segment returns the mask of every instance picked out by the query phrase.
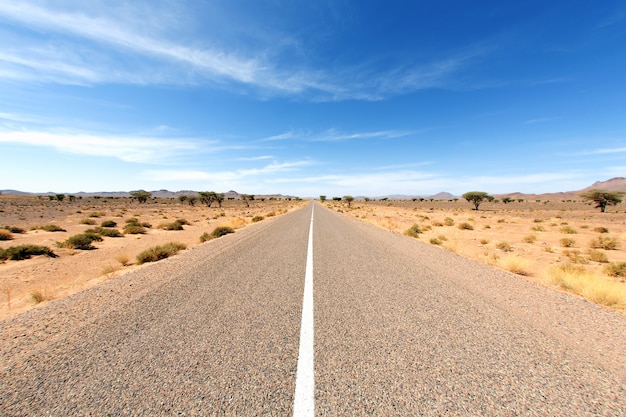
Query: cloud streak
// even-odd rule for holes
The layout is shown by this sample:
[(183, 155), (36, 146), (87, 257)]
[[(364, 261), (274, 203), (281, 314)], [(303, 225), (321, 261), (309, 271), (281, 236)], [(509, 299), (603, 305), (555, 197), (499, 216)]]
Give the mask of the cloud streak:
[(0, 143), (10, 143), (22, 145), (53, 148), (60, 152), (83, 155), (109, 157), (132, 163), (158, 163), (163, 162), (165, 158), (169, 158), (176, 154), (188, 153), (198, 151), (197, 145), (187, 140), (137, 137), (129, 136), (110, 136), (83, 134), (64, 134), (45, 132), (21, 131), (19, 132), (0, 132)]

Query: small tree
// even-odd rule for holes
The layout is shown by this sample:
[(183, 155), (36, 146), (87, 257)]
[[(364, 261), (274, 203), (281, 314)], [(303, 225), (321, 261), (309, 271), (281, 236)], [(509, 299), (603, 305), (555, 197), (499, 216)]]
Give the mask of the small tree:
[(214, 197), (215, 201), (218, 203), (218, 207), (221, 208), (222, 206), (222, 202), (224, 201), (225, 197), (226, 196), (222, 193), (216, 193)]
[(201, 202), (206, 204), (210, 208), (212, 204), (214, 200), (215, 202), (216, 193), (212, 191), (208, 191), (210, 192), (199, 192), (200, 197), (199, 197)]
[(326, 198), (327, 198), (326, 195), (320, 195), (320, 198), (321, 202), (325, 202)]
[(598, 189), (593, 189), (585, 192), (580, 195), (585, 200), (590, 201), (594, 201), (596, 204), (595, 208), (600, 208), (601, 212), (605, 212), (607, 205), (615, 205), (623, 201), (621, 197), (626, 193), (617, 191), (610, 191)]
[(502, 200), (503, 203), (506, 204), (510, 203), (514, 201), (513, 199), (507, 196), (508, 197), (503, 197)]
[(247, 207), (250, 207), (249, 201), (254, 201), (254, 195), (246, 194), (241, 194), (240, 197), (243, 200)]
[(354, 201), (354, 197), (350, 195), (347, 195), (342, 198), (346, 201), (347, 201), (348, 205), (348, 208), (352, 207), (351, 206), (352, 201)]
[(146, 203), (148, 199), (152, 197), (152, 193), (142, 190), (137, 190), (139, 191), (134, 191), (130, 193), (131, 197), (135, 199), (140, 203)]
[(477, 191), (469, 191), (461, 196), (469, 202), (474, 204), (476, 210), (478, 210), (481, 203), (486, 200), (489, 201), (493, 201), (494, 197), (485, 192)]
[(186, 195), (181, 195), (177, 197), (179, 198), (177, 199), (181, 202), (179, 203), (184, 203), (188, 200), (188, 196)]

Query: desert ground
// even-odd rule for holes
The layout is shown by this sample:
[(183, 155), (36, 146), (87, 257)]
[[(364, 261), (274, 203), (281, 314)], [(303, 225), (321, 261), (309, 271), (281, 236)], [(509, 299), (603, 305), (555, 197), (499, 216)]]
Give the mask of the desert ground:
[[(517, 201), (510, 203), (483, 203), (477, 211), (465, 200), (423, 200), (369, 201), (355, 200), (349, 208), (347, 201), (325, 201), (327, 207), (397, 233), (404, 233), (417, 224), (417, 239), (426, 243), (522, 276), (537, 283), (574, 294), (606, 308), (626, 313), (626, 203), (608, 207), (605, 214), (584, 201)], [(50, 248), (58, 257), (36, 256), (26, 260), (6, 260), (0, 264), (0, 319), (18, 314), (49, 300), (60, 298), (142, 267), (136, 257), (148, 248), (173, 242), (184, 244), (188, 249), (200, 244), (200, 237), (220, 226), (227, 226), (236, 229), (302, 207), (307, 201), (277, 200), (251, 201), (248, 208), (242, 200), (225, 201), (220, 209), (215, 202), (211, 208), (198, 202), (193, 206), (174, 199), (154, 199), (142, 204), (128, 198), (86, 198), (73, 201), (50, 201), (35, 197), (0, 195), (0, 227), (18, 228), (24, 231), (10, 233), (11, 240), (0, 240), (0, 249), (23, 245), (42, 245)], [(94, 242), (95, 249), (86, 250), (58, 247), (58, 243), (109, 221), (117, 223), (113, 228), (122, 232), (128, 221), (133, 218), (148, 227), (144, 234), (124, 234), (120, 237), (104, 237), (101, 242)], [(178, 220), (184, 221), (183, 230), (165, 230), (163, 226)], [(50, 232), (40, 228), (54, 224), (65, 231)]]
[(427, 200), (421, 201), (404, 200), (386, 201), (374, 201), (354, 200), (349, 207), (347, 201), (325, 201), (328, 207), (396, 233), (405, 233), (416, 224), (419, 231), (416, 235), (419, 240), (458, 254), (516, 274), (559, 291), (565, 291), (611, 309), (626, 313), (626, 203), (609, 206), (604, 214), (591, 203), (581, 200), (525, 201), (482, 203), (477, 211), (465, 200)]
[[(307, 202), (292, 200), (255, 200), (250, 202), (250, 208), (241, 200), (224, 201), (221, 208), (214, 202), (210, 208), (199, 202), (192, 206), (175, 199), (153, 199), (143, 204), (129, 198), (85, 198), (72, 201), (51, 201), (36, 197), (12, 195), (0, 195), (0, 227), (19, 228), (24, 232), (10, 233), (11, 240), (0, 240), (0, 249), (24, 245), (38, 245), (50, 248), (57, 257), (37, 256), (24, 260), (10, 260), (0, 261), (0, 320), (18, 314), (50, 300), (63, 297), (149, 264), (138, 265), (137, 255), (150, 248), (172, 242), (184, 244), (188, 249), (201, 244), (200, 237), (220, 226), (230, 227), (235, 230), (276, 215), (280, 215), (303, 206)], [(102, 241), (91, 243), (96, 249), (84, 250), (57, 247), (57, 243), (65, 241), (70, 237), (97, 227), (108, 220), (117, 223), (112, 229), (120, 231), (122, 237), (104, 237)], [(123, 234), (123, 228), (132, 217), (148, 227), (143, 234)], [(184, 219), (182, 230), (164, 230), (163, 225)], [(45, 231), (40, 227), (54, 225), (66, 231)], [(2, 234), (6, 236), (5, 228)]]

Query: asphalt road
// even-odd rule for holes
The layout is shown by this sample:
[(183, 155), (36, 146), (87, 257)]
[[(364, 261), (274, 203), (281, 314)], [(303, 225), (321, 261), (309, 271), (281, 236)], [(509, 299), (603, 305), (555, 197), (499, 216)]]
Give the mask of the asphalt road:
[(314, 398), (316, 416), (499, 415), (503, 416), (584, 415), (623, 416), (626, 409), (626, 317), (538, 286), (413, 239), (386, 232), (315, 204), (314, 223), (310, 223), (312, 204), (296, 212), (261, 222), (172, 258), (0, 323), (0, 416), (58, 416), (87, 415), (287, 416), (293, 414), (299, 351), (301, 318), (310, 224), (313, 224)]

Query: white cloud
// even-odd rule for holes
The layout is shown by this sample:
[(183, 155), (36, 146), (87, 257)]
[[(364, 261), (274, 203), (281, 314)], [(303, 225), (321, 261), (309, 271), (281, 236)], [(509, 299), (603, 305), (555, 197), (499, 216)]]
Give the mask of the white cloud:
[(161, 162), (166, 158), (178, 153), (197, 151), (197, 146), (188, 140), (173, 139), (151, 138), (127, 136), (110, 136), (83, 134), (76, 133), (72, 134), (26, 131), (18, 132), (0, 132), (0, 143), (12, 143), (33, 146), (48, 147), (67, 153), (116, 158), (126, 162), (139, 163), (152, 163)]
[(626, 147), (619, 147), (617, 148), (604, 148), (590, 151), (585, 154), (609, 154), (622, 153), (626, 152)]

